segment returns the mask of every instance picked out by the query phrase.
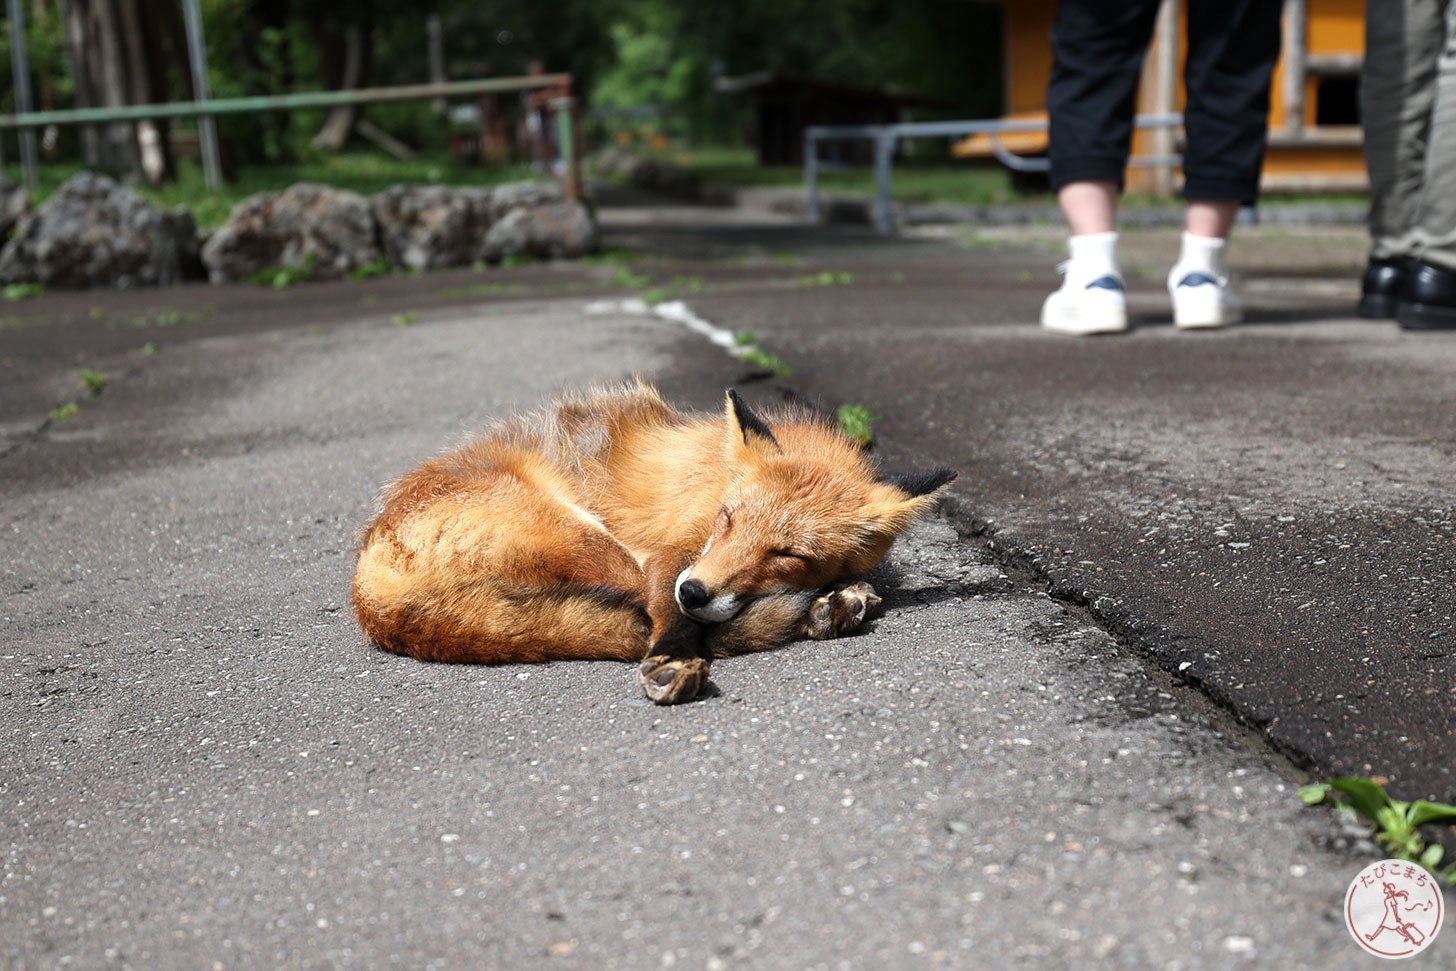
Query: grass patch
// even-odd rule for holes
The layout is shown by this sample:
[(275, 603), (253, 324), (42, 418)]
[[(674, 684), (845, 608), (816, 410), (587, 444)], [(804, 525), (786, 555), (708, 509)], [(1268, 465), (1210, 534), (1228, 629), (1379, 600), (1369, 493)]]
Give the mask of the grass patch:
[(804, 287), (827, 286), (847, 285), (854, 282), (854, 274), (846, 271), (832, 271), (826, 270), (818, 273), (801, 276), (796, 279), (797, 285)]
[(1337, 777), (1328, 782), (1302, 786), (1299, 790), (1300, 799), (1307, 805), (1328, 804), (1353, 821), (1363, 820), (1372, 827), (1375, 842), (1398, 858), (1421, 865), (1443, 882), (1456, 887), (1456, 860), (1441, 868), (1444, 851), (1440, 844), (1428, 844), (1419, 829), (1423, 824), (1456, 824), (1456, 806), (1424, 800), (1409, 802), (1392, 799), (1380, 783), (1366, 777)]
[(159, 352), (160, 348), (158, 344), (154, 342), (149, 341), (141, 347), (139, 351), (140, 355), (144, 357), (150, 357), (154, 356)]
[(837, 423), (840, 431), (863, 448), (868, 448), (874, 441), (873, 427), (876, 417), (866, 405), (853, 403), (840, 406), (836, 412)]
[(393, 319), (395, 324), (402, 326), (411, 326), (418, 322), (419, 314), (415, 311), (411, 310), (397, 314)]
[(740, 331), (735, 333), (733, 337), (735, 344), (739, 347), (747, 347), (752, 346), (758, 343), (757, 337), (750, 332), (744, 331)]
[(348, 271), (348, 278), (352, 280), (362, 280), (386, 276), (391, 273), (391, 267), (387, 260), (381, 257)]
[(285, 288), (309, 281), (313, 276), (315, 264), (315, 255), (311, 252), (306, 258), (302, 267), (281, 266), (258, 271), (250, 277), (250, 281), (256, 285), (277, 288)]
[(48, 413), (48, 417), (53, 421), (63, 421), (71, 418), (78, 414), (80, 410), (78, 403), (74, 401), (70, 401), (53, 409)]
[(635, 272), (628, 266), (622, 265), (617, 268), (613, 275), (613, 284), (619, 288), (639, 290), (648, 287), (654, 282), (652, 276)]
[(499, 281), (447, 288), (437, 291), (436, 296), (445, 299), (469, 298), (501, 294), (521, 290), (519, 286)]
[(131, 318), (127, 321), (128, 325), (134, 328), (169, 328), (193, 323), (203, 318), (203, 313), (196, 311), (184, 311), (174, 308), (165, 308), (150, 314), (139, 315)]
[(766, 370), (776, 377), (786, 378), (792, 375), (792, 369), (782, 359), (755, 346), (741, 350), (737, 355), (740, 360), (746, 363)]
[(98, 397), (108, 384), (108, 380), (102, 371), (92, 368), (80, 368), (73, 372), (90, 398)]
[(0, 289), (0, 296), (6, 301), (13, 302), (38, 297), (46, 292), (45, 284), (38, 283), (17, 283), (8, 285)]

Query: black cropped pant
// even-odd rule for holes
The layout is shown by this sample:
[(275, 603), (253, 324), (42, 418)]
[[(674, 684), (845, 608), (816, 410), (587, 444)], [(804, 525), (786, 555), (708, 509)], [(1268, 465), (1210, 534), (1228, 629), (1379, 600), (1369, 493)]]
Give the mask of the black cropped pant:
[[(1279, 53), (1282, 0), (1189, 0), (1184, 4), (1188, 38), (1185, 118), (1184, 197), (1197, 200), (1255, 202), (1265, 148), (1271, 77)], [(1054, 63), (1048, 92), (1051, 180), (1054, 190), (1074, 181), (1108, 181), (1123, 187), (1139, 78), (1159, 8), (1159, 0), (1061, 0), (1052, 32)]]

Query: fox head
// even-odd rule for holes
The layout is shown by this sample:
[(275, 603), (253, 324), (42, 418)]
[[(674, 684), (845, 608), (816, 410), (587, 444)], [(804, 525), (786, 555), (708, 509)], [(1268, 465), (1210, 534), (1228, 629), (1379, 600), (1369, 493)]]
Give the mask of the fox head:
[(676, 579), (675, 594), (680, 611), (698, 621), (715, 623), (727, 620), (755, 598), (769, 594), (815, 590), (872, 568), (885, 556), (897, 536), (933, 505), (940, 490), (957, 476), (951, 469), (878, 479), (860, 450), (835, 430), (819, 423), (793, 422), (776, 431), (730, 390), (727, 395), (725, 458), (733, 474), (723, 494), (720, 508), (701, 553)]

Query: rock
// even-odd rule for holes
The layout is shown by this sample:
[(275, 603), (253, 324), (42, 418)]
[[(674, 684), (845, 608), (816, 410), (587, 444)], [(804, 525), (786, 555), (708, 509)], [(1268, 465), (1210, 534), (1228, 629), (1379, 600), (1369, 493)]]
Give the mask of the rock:
[(376, 239), (376, 229), (368, 200), (356, 193), (310, 183), (298, 183), (281, 192), (260, 193), (243, 200), (233, 210), (227, 223), (210, 236), (201, 255), (213, 283), (248, 280), (260, 271), (282, 267), (306, 271), (313, 279), (337, 279), (357, 268), (378, 261), (383, 255)]
[(31, 212), (28, 194), (24, 188), (3, 175), (0, 175), (0, 243), (7, 239), (20, 220)]
[(153, 206), (135, 192), (100, 174), (81, 173), (66, 181), (44, 204), (18, 224), (15, 235), (0, 252), (0, 283), (37, 282), (53, 288), (126, 287), (177, 283), (191, 276), (197, 265), (197, 237), (192, 215), (182, 208), (170, 213)]
[(583, 204), (566, 201), (558, 183), (529, 181), (487, 187), (395, 186), (374, 196), (370, 203), (385, 253), (391, 264), (415, 270), (465, 265), (480, 261), (495, 262), (515, 254), (542, 258), (577, 257), (596, 248), (596, 227), (592, 212)]
[[(697, 201), (704, 200), (705, 188), (697, 174), (665, 159), (638, 155), (628, 150), (613, 146), (600, 152), (593, 160), (593, 168), (598, 174), (621, 181), (636, 188), (681, 199)], [(721, 197), (724, 189), (713, 189), (713, 195)]]
[(416, 270), (468, 265), (481, 258), (483, 242), (493, 218), (490, 189), (458, 188), (436, 185), (396, 185), (370, 198), (370, 209), (377, 224), (384, 255), (393, 266)]
[(581, 202), (561, 200), (514, 208), (491, 226), (485, 238), (483, 258), (491, 262), (515, 255), (526, 255), (541, 258), (576, 258), (594, 250), (597, 245), (596, 223), (592, 211)]

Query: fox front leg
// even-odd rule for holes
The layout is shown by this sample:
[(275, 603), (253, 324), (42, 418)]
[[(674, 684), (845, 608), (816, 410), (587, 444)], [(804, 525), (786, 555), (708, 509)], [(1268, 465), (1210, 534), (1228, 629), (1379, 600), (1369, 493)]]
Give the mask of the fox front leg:
[(868, 582), (861, 581), (839, 589), (831, 591), (814, 600), (805, 619), (803, 634), (812, 639), (828, 639), (845, 635), (858, 628), (866, 620), (873, 619), (883, 614), (882, 599)]
[(656, 556), (648, 560), (644, 567), (648, 586), (648, 610), (652, 623), (652, 632), (646, 656), (639, 665), (638, 680), (646, 696), (658, 704), (675, 704), (694, 700), (708, 681), (711, 655), (705, 643), (703, 626), (682, 613), (676, 601), (675, 590), (676, 579), (684, 564), (669, 556)]

